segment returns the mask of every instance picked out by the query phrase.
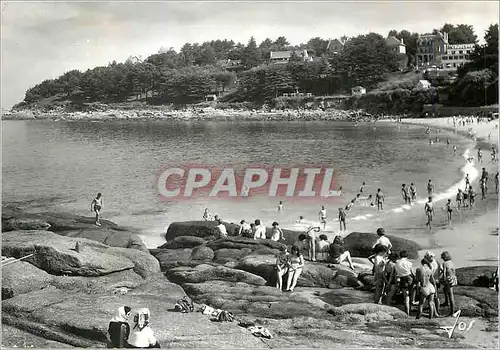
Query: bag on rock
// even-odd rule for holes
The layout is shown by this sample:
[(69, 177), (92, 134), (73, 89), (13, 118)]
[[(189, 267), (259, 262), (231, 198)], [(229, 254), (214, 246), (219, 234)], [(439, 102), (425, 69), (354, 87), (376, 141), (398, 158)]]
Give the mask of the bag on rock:
[(192, 301), (188, 296), (184, 296), (183, 298), (178, 300), (175, 305), (174, 308), (175, 310), (179, 312), (186, 313), (193, 312), (194, 310), (194, 306)]
[(220, 322), (233, 322), (234, 318), (233, 314), (231, 312), (224, 310), (217, 315), (217, 321)]

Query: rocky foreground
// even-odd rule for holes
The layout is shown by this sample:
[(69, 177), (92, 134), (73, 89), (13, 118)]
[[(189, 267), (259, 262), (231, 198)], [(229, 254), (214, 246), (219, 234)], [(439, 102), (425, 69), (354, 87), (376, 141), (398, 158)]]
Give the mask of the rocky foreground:
[[(498, 306), (497, 293), (483, 286), (494, 267), (460, 269), (458, 278), (463, 285), (456, 287), (456, 298), (464, 321), (475, 320), (474, 328), (467, 332), (456, 331), (451, 338), (439, 327), (451, 323), (451, 318), (433, 320), (408, 318), (399, 308), (372, 304), (371, 267), (366, 258), (374, 234), (354, 233), (347, 237), (346, 245), (355, 256), (356, 272), (340, 266), (332, 268), (321, 262), (307, 262), (297, 288), (292, 294), (279, 291), (274, 287), (274, 256), (282, 244), (266, 240), (255, 240), (237, 237), (217, 238), (214, 222), (173, 223), (167, 231), (165, 244), (149, 252), (131, 229), (124, 228), (105, 220), (100, 228), (92, 224), (94, 219), (66, 214), (44, 213), (33, 214), (5, 205), (2, 212), (2, 256), (18, 258), (31, 254), (30, 258), (14, 263), (4, 263), (2, 270), (2, 346), (69, 347), (106, 347), (107, 325), (119, 306), (149, 307), (152, 315), (152, 327), (163, 348), (185, 348), (198, 347), (222, 348), (303, 347), (498, 347), (497, 328)], [(203, 304), (231, 311), (235, 316), (235, 322), (219, 323), (200, 313), (179, 313), (174, 311), (174, 302), (187, 294), (194, 300), (196, 308)], [(249, 323), (266, 327), (274, 337), (270, 339), (255, 337), (246, 327)], [(415, 243), (391, 237), (396, 249), (407, 249), (414, 257), (420, 248)], [(286, 231), (287, 245), (294, 240), (298, 232)], [(80, 243), (80, 251), (75, 250), (76, 241)], [(227, 223), (229, 233), (235, 227)]]

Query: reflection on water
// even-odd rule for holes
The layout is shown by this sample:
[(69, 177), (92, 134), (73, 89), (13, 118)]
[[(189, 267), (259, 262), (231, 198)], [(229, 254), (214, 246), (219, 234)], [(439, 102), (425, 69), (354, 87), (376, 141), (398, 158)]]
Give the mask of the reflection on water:
[[(367, 192), (374, 194), (377, 188), (382, 188), (388, 197), (387, 205), (400, 202), (399, 190), (402, 183), (414, 182), (423, 194), (430, 173), (438, 189), (444, 190), (459, 178), (460, 157), (453, 158), (445, 143), (429, 146), (424, 127), (402, 128), (399, 132), (394, 125), (380, 124), (375, 131), (372, 126), (362, 125), (355, 128), (349, 123), (317, 122), (169, 122), (162, 121), (142, 122), (61, 122), (39, 121), (3, 121), (3, 201), (40, 201), (44, 198), (62, 198), (57, 202), (44, 202), (48, 209), (61, 209), (84, 215), (89, 215), (89, 203), (98, 191), (104, 194), (104, 216), (125, 225), (140, 227), (145, 235), (158, 236), (171, 221), (178, 220), (200, 219), (204, 206), (228, 220), (238, 221), (242, 218), (249, 220), (259, 217), (269, 223), (277, 217), (282, 227), (292, 226), (300, 214), (315, 221), (321, 204), (318, 199), (301, 202), (285, 199), (285, 212), (277, 216), (276, 208), (279, 198), (254, 197), (242, 202), (231, 202), (201, 198), (191, 201), (161, 202), (158, 197), (155, 180), (160, 169), (171, 164), (195, 163), (219, 166), (229, 164), (245, 168), (255, 164), (267, 165), (282, 164), (319, 164), (335, 169), (335, 182), (343, 186), (345, 197), (330, 205), (329, 216), (334, 219), (338, 206), (344, 206), (356, 194), (362, 181), (367, 181)], [(445, 140), (448, 135), (452, 142), (464, 147), (465, 141), (442, 132), (440, 138)], [(368, 212), (372, 208), (358, 207), (353, 215)]]

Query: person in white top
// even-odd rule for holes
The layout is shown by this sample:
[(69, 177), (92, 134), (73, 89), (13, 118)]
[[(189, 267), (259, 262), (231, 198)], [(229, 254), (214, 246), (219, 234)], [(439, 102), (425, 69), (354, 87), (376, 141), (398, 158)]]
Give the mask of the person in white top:
[(392, 245), (390, 241), (385, 235), (385, 231), (383, 228), (379, 228), (378, 230), (377, 228), (377, 234), (379, 237), (372, 247), (373, 249), (378, 244), (380, 244), (386, 247), (387, 249), (387, 253), (390, 254), (390, 251), (392, 247)]
[(275, 241), (279, 241), (280, 239), (285, 240), (285, 238), (283, 232), (279, 227), (279, 225), (276, 221), (272, 223), (272, 227), (271, 240)]
[[(412, 295), (412, 287), (414, 279), (414, 274), (412, 268), (412, 263), (408, 259), (408, 253), (404, 250), (400, 252), (400, 257), (397, 261), (394, 268), (395, 268), (396, 278), (399, 282), (399, 290), (403, 293), (405, 304), (405, 310), (408, 316), (410, 312), (410, 295)], [(388, 297), (389, 302), (394, 294), (395, 290), (390, 290)]]
[(127, 341), (126, 347), (131, 348), (160, 348), (160, 346), (156, 338), (155, 338), (153, 330), (149, 327), (150, 319), (150, 313), (149, 309), (145, 308), (141, 308), (135, 312), (130, 325), (130, 335)]
[(225, 226), (220, 219), (216, 222), (218, 223), (217, 228), (219, 229), (220, 233), (220, 237), (222, 238), (227, 237), (227, 231)]
[(248, 237), (252, 234), (252, 229), (250, 225), (244, 220), (243, 219), (240, 223), (240, 225), (238, 233), (239, 236)]
[(322, 206), (320, 211), (319, 214), (319, 220), (322, 225), (323, 223), (323, 229), (327, 228), (326, 227), (327, 217), (326, 210), (324, 206)]
[(255, 240), (259, 238), (260, 239), (266, 239), (266, 229), (264, 225), (262, 225), (260, 220), (256, 218), (255, 223), (255, 227), (254, 238)]
[(210, 213), (208, 208), (205, 208), (204, 210), (203, 219), (206, 221), (212, 221), (212, 217), (211, 213)]

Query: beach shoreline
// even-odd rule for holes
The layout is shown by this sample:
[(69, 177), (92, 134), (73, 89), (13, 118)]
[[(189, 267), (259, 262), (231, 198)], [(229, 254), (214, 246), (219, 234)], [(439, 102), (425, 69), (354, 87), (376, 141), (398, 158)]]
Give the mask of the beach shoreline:
[[(457, 267), (461, 267), (493, 264), (497, 266), (499, 253), (498, 246), (498, 194), (493, 196), (494, 188), (491, 184), (495, 173), (498, 169), (498, 163), (488, 162), (489, 151), (485, 151), (483, 156), (486, 160), (484, 166), (490, 174), (490, 181), (489, 198), (483, 202), (477, 197), (476, 204), (484, 209), (480, 212), (475, 211), (471, 213), (460, 213), (460, 223), (453, 223), (453, 228), (441, 228), (433, 234), (435, 243), (441, 250), (449, 250)], [(417, 125), (426, 125), (430, 127), (454, 131), (468, 137), (468, 129), (471, 128), (476, 138), (476, 150), (480, 143), (485, 143), (498, 148), (498, 119), (480, 124), (452, 127), (450, 118), (424, 118), (422, 119), (403, 119), (402, 123)], [(480, 168), (482, 164), (473, 163)], [(454, 202), (454, 196), (450, 196), (452, 202)]]

